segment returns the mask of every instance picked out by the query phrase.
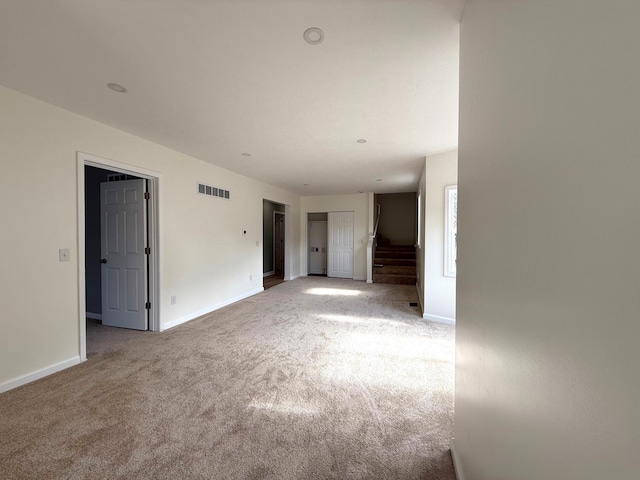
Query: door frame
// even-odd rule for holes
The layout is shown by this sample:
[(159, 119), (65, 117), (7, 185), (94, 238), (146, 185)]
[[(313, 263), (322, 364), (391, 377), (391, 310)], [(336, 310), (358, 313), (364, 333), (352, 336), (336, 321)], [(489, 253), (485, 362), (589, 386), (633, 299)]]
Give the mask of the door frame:
[(159, 188), (161, 174), (155, 171), (78, 151), (77, 156), (77, 197), (78, 229), (77, 249), (78, 253), (78, 317), (80, 361), (86, 361), (86, 287), (85, 264), (85, 181), (84, 166), (91, 166), (121, 173), (130, 174), (147, 180), (147, 186), (150, 198), (148, 206), (148, 240), (151, 251), (148, 261), (149, 265), (148, 288), (149, 296), (148, 300), (151, 305), (148, 324), (151, 331), (161, 331), (160, 300), (160, 271), (159, 230), (158, 223), (160, 205)]
[(286, 219), (285, 212), (278, 211), (274, 211), (273, 214), (272, 226), (273, 228), (273, 254), (272, 258), (273, 262), (273, 269), (274, 273), (277, 271), (276, 266), (276, 220), (278, 215), (282, 216), (283, 225), (282, 238), (283, 242), (282, 255), (283, 262), (283, 266), (282, 273), (284, 278), (285, 274), (285, 266), (284, 266), (286, 259), (285, 255), (286, 241)]

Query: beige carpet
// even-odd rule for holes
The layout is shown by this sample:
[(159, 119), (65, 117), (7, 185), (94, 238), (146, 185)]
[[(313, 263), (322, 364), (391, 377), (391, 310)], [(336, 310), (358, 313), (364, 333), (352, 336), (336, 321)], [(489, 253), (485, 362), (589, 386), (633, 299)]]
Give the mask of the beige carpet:
[(263, 293), (163, 333), (148, 333), (91, 357), (86, 363), (0, 395), (0, 478), (5, 479), (137, 479), (455, 479), (447, 446), (452, 433), (454, 328), (425, 322), (408, 302), (416, 300), (416, 288), (411, 286), (370, 284), (321, 278), (303, 278), (276, 286)]
[(144, 336), (149, 334), (149, 332), (129, 329), (105, 326), (98, 321), (93, 319), (87, 319), (86, 324), (86, 339), (87, 357), (89, 360), (96, 355), (121, 348), (128, 342), (137, 340)]

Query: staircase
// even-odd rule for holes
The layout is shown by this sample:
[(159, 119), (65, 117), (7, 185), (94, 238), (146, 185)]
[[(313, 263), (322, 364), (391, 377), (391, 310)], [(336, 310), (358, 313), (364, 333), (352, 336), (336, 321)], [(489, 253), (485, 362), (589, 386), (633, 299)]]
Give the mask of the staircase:
[(416, 262), (415, 247), (412, 245), (391, 245), (387, 246), (380, 246), (376, 248), (373, 271), (373, 282), (378, 283), (395, 284), (412, 285), (416, 285)]

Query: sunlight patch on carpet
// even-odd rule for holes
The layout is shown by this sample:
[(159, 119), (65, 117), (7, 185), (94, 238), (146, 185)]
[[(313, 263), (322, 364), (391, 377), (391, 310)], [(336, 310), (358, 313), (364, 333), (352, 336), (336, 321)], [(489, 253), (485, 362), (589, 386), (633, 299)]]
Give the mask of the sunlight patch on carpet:
[(445, 364), (451, 362), (451, 356), (445, 345), (439, 346), (423, 337), (400, 335), (354, 332), (347, 334), (333, 344), (327, 351), (327, 360), (324, 364), (323, 374), (327, 379), (346, 383), (361, 382), (365, 385), (383, 387), (397, 393), (423, 390), (446, 391), (450, 386), (451, 379), (445, 376), (434, 375), (429, 373), (428, 365), (432, 362)]
[(314, 295), (335, 296), (359, 296), (362, 292), (358, 290), (341, 289), (331, 288), (312, 288), (305, 291), (305, 293)]
[(320, 413), (318, 410), (307, 406), (299, 405), (285, 401), (276, 403), (269, 401), (263, 402), (255, 400), (249, 404), (249, 408), (253, 408), (259, 410), (265, 410), (283, 414), (306, 415), (316, 415)]
[(349, 332), (333, 347), (336, 352), (364, 355), (372, 358), (378, 357), (393, 361), (402, 359), (422, 361), (439, 360), (451, 360), (446, 349), (438, 349), (426, 339), (420, 336), (357, 332)]
[(336, 314), (317, 314), (318, 318), (331, 321), (343, 323), (347, 323), (363, 325), (379, 325), (402, 326), (406, 326), (405, 322), (390, 320), (381, 318), (363, 317), (359, 316)]

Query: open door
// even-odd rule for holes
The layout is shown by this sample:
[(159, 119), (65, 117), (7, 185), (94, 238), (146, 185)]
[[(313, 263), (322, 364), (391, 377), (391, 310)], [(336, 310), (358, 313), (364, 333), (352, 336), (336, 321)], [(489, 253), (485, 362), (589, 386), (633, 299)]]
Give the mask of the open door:
[(147, 235), (146, 181), (142, 179), (106, 182), (100, 184), (101, 243), (102, 323), (104, 325), (142, 330), (148, 330), (147, 287), (147, 256), (145, 251)]

